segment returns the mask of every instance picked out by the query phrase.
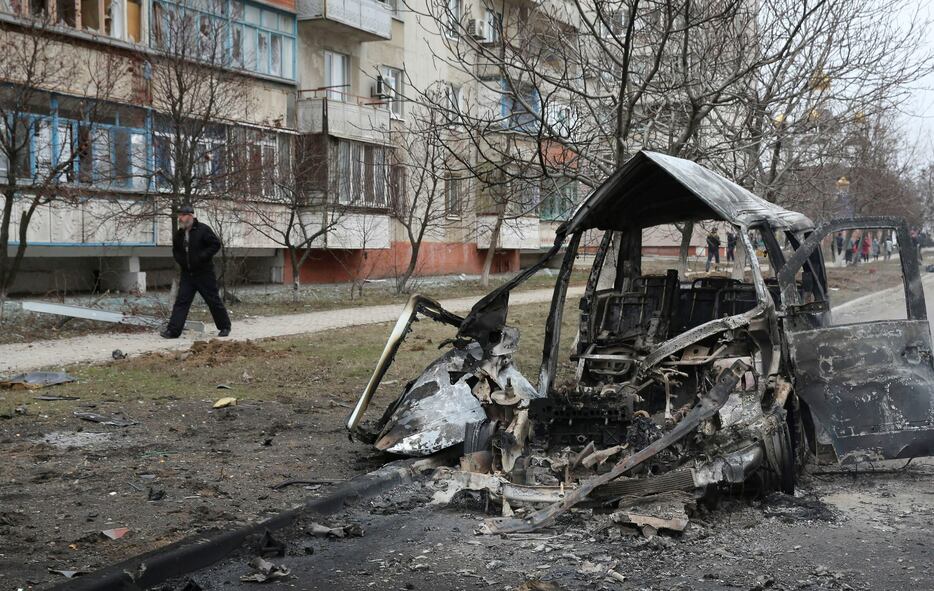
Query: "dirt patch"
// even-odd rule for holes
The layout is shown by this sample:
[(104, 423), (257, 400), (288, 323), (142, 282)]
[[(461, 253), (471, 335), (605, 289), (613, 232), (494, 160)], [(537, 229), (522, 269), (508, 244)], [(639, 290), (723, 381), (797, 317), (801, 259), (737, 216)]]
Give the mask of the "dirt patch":
[(212, 367), (233, 362), (239, 359), (247, 358), (260, 359), (284, 356), (285, 352), (281, 351), (270, 351), (251, 341), (227, 341), (219, 339), (213, 339), (208, 341), (194, 341), (186, 357), (182, 352), (182, 360), (190, 364), (202, 364)]

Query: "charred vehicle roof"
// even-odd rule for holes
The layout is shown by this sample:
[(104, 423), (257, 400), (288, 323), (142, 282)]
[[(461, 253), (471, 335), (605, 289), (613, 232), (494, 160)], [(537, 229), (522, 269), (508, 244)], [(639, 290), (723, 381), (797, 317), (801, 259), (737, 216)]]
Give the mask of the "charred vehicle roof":
[[(547, 524), (579, 501), (606, 506), (640, 495), (698, 494), (752, 480), (764, 487), (793, 491), (796, 470), (819, 437), (829, 440), (841, 460), (906, 457), (934, 452), (931, 396), (934, 389), (930, 334), (915, 256), (902, 256), (908, 320), (830, 328), (829, 292), (819, 244), (832, 231), (860, 226), (889, 229), (908, 244), (905, 223), (893, 218), (846, 219), (817, 229), (806, 216), (774, 205), (697, 163), (651, 152), (639, 152), (587, 198), (557, 231), (553, 247), (540, 261), (480, 300), (463, 319), (420, 295), (412, 298), (398, 321), (371, 378), (347, 423), (352, 434), (394, 454), (425, 456), (456, 449), (461, 467), (448, 475), (449, 494), (465, 488), (485, 490), (503, 503), (504, 518), (487, 521), (485, 532), (530, 531)], [(710, 275), (681, 277), (677, 268), (654, 274), (642, 271), (643, 229), (655, 226), (708, 219), (731, 225), (744, 252), (755, 253), (749, 231), (760, 232), (772, 275), (766, 278), (757, 256), (750, 256), (744, 279)], [(458, 328), (445, 353), (407, 386), (376, 423), (365, 429), (361, 417), (418, 313)], [(535, 384), (514, 363), (520, 334), (507, 324), (509, 293), (563, 250), (564, 254), (547, 320), (541, 362)], [(560, 360), (571, 374), (559, 376), (559, 349), (568, 285), (584, 232), (602, 232), (580, 306), (580, 317), (569, 357)], [(862, 341), (858, 364), (847, 359), (845, 346), (856, 331)], [(510, 516), (515, 505), (546, 506), (519, 518)]]

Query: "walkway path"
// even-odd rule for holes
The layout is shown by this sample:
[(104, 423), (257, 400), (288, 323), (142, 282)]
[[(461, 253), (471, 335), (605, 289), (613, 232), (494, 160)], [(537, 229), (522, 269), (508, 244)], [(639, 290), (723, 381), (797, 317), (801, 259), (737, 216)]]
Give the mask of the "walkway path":
[[(207, 334), (187, 333), (177, 340), (162, 339), (157, 333), (115, 334), (99, 334), (63, 339), (38, 341), (26, 344), (0, 345), (0, 375), (8, 375), (46, 367), (56, 367), (85, 362), (103, 362), (112, 358), (112, 352), (117, 349), (131, 355), (154, 351), (187, 350), (195, 340), (210, 338), (215, 334), (213, 330)], [(396, 321), (405, 304), (395, 304), (339, 309), (298, 314), (252, 318), (238, 322), (235, 318), (233, 333), (230, 338), (236, 340), (258, 339), (270, 337), (312, 333), (338, 328)], [(547, 302), (551, 300), (553, 288), (513, 292), (510, 297), (510, 305), (517, 305)], [(466, 297), (440, 301), (443, 307), (452, 312), (467, 312), (480, 297)], [(576, 297), (583, 293), (583, 287), (571, 287), (568, 295)]]

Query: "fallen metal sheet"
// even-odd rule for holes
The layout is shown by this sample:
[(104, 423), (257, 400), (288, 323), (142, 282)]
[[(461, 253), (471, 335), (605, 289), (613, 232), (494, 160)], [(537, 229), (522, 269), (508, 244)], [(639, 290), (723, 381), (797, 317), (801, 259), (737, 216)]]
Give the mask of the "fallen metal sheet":
[(23, 373), (0, 382), (0, 386), (10, 388), (39, 389), (45, 387), (59, 384), (75, 382), (78, 379), (64, 372), (40, 372)]
[(138, 422), (132, 420), (124, 419), (117, 417), (109, 417), (95, 413), (75, 411), (73, 414), (76, 418), (105, 425), (120, 427), (125, 427), (138, 424)]
[[(71, 317), (104, 322), (141, 326), (147, 326), (155, 328), (161, 326), (166, 321), (155, 317), (135, 315), (96, 309), (42, 302), (27, 301), (22, 303), (22, 309), (27, 311)], [(185, 329), (197, 332), (203, 333), (205, 329), (204, 323), (199, 321), (186, 321)]]
[(511, 503), (552, 503), (561, 501), (569, 489), (557, 486), (538, 486), (514, 484), (502, 477), (494, 475), (439, 468), (434, 477), (435, 481), (443, 484), (444, 488), (437, 490), (432, 497), (432, 503), (446, 505), (460, 492), (465, 490), (474, 491), (486, 491), (496, 500), (505, 500)]
[(622, 524), (631, 524), (641, 529), (649, 537), (661, 529), (680, 532), (686, 528), (689, 520), (686, 508), (694, 505), (694, 498), (682, 491), (645, 497), (621, 500), (618, 510), (611, 513), (611, 518), (614, 522)]

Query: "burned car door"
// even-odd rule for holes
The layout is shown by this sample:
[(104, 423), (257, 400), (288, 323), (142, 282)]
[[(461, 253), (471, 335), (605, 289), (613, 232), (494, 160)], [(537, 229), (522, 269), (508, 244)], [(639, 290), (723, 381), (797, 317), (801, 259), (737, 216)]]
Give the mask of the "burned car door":
[[(905, 458), (934, 454), (934, 366), (931, 361), (932, 341), (916, 254), (904, 222), (894, 218), (862, 218), (836, 221), (821, 227), (808, 236), (785, 263), (778, 276), (784, 304), (783, 324), (787, 342), (788, 360), (794, 372), (796, 393), (807, 405), (813, 418), (827, 433), (839, 460), (844, 463), (864, 460)], [(872, 232), (893, 231), (900, 247), (901, 270), (906, 310), (886, 309), (886, 314), (903, 318), (865, 321), (861, 318), (849, 318), (834, 325), (820, 245), (827, 236), (834, 240), (837, 232), (846, 232), (848, 242), (855, 232), (863, 239)], [(898, 296), (897, 287), (889, 292)]]

